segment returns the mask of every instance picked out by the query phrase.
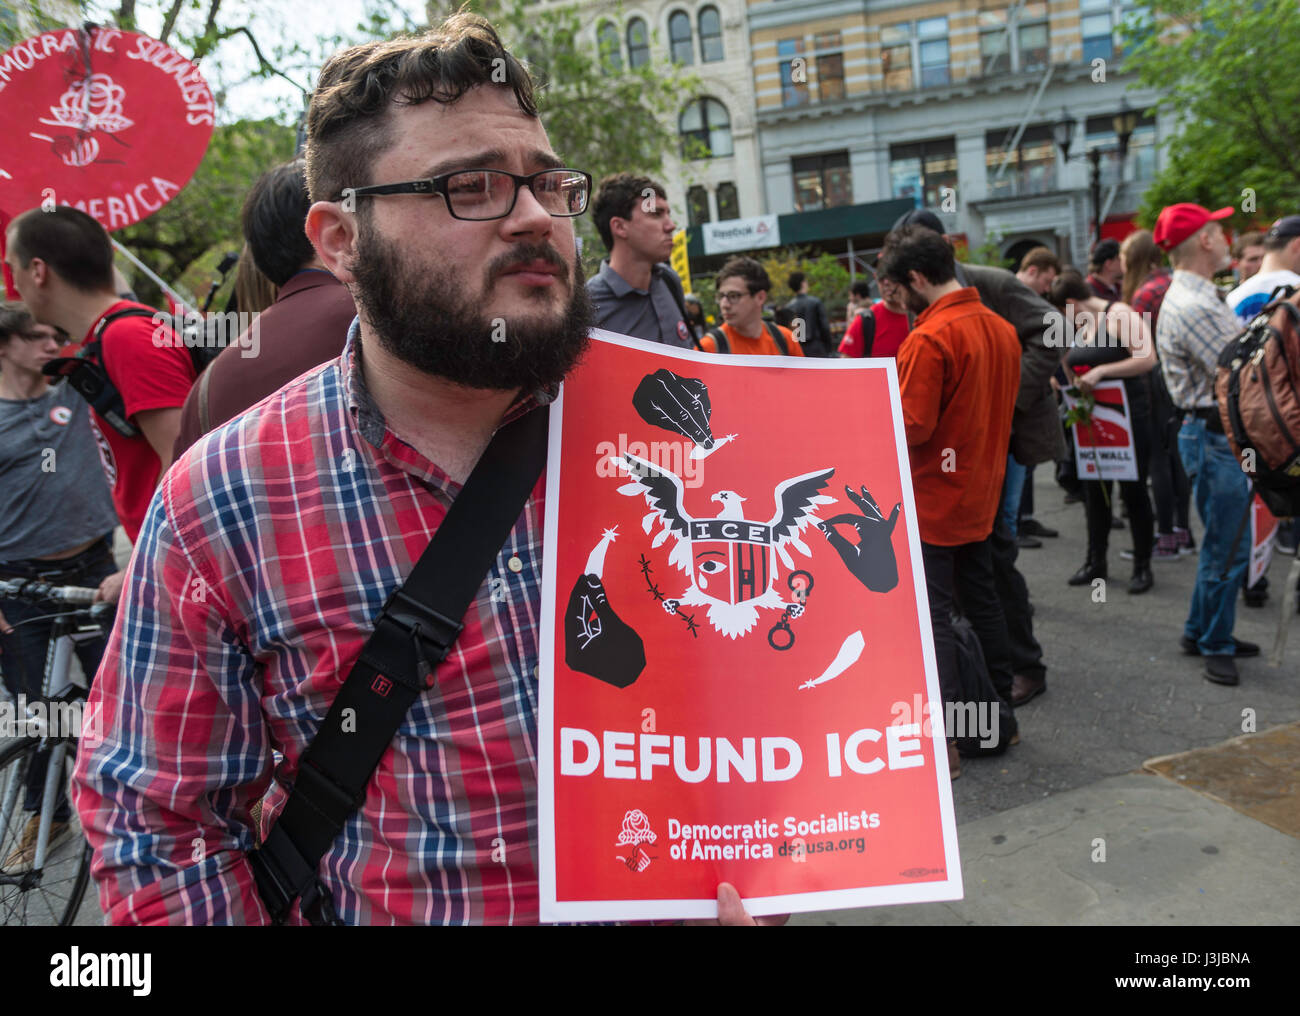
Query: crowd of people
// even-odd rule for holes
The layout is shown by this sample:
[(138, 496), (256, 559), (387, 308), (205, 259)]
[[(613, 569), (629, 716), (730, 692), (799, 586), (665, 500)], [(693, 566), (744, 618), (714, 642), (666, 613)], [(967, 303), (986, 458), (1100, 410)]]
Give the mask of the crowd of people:
[[(1211, 384), (1219, 351), (1281, 284), (1300, 284), (1300, 215), (1238, 239), (1241, 282), (1224, 303), (1214, 283), (1230, 260), (1220, 212), (1182, 203), (1162, 210), (1154, 230), (1096, 244), (1085, 275), (1039, 247), (1012, 271), (959, 262), (936, 214), (910, 211), (886, 237), (871, 283), (854, 283), (846, 330), (836, 345), (825, 308), (800, 272), (785, 279), (794, 299), (775, 307), (772, 278), (754, 258), (733, 256), (716, 272), (717, 326), (667, 264), (676, 227), (663, 184), (628, 172), (593, 183), (552, 153), (526, 72), (483, 20), (462, 13), (431, 35), (349, 48), (326, 63), (308, 113), (305, 158), (269, 170), (249, 192), (241, 215), (249, 270), (261, 281), (257, 344), (234, 343), (204, 369), (152, 310), (121, 291), (105, 229), (75, 208), (30, 209), (8, 225), (6, 260), (22, 303), (0, 313), (0, 574), (91, 586), (122, 605), (109, 643), (81, 648), (105, 735), (77, 757), (75, 799), (110, 922), (265, 923), (269, 918), (249, 856), (296, 794), (336, 811), (301, 763), (391, 595), (433, 537), (497, 431), (542, 409), (583, 351), (591, 326), (703, 353), (896, 358), (941, 690), (946, 700), (962, 699), (960, 618), (974, 628), (991, 687), (1008, 713), (1046, 691), (1047, 666), (1017, 554), (1059, 534), (1034, 519), (1034, 469), (1054, 468), (1068, 500), (1082, 502), (1088, 555), (1069, 583), (1105, 581), (1116, 499), (1109, 482), (1078, 477), (1062, 420), (1062, 393), (1122, 380), (1134, 423), (1139, 478), (1117, 485), (1132, 537), (1130, 595), (1153, 587), (1152, 562), (1195, 553), (1188, 512), (1193, 494), (1205, 532), (1180, 651), (1201, 658), (1209, 681), (1238, 684), (1236, 661), (1260, 650), (1232, 634), (1247, 550), (1231, 538), (1251, 494), (1219, 424)], [(530, 496), (447, 653), (436, 692), (418, 698), (366, 796), (296, 889), (348, 923), (517, 921), (537, 918), (536, 712), (543, 486)], [(0, 600), (0, 663), (9, 692), (38, 695), (46, 640), (20, 603)], [(609, 256), (584, 280), (571, 223), (588, 205)], [(111, 532), (118, 522), (136, 549), (125, 572), (112, 565)], [(732, 887), (718, 889), (722, 923), (751, 923)], [(72, 381), (92, 370), (104, 395), (88, 410)], [(30, 863), (36, 817), (3, 867)], [(1051, 339), (1063, 316), (1074, 325), (1067, 349)], [(25, 805), (34, 812), (42, 777), (31, 775)], [(55, 817), (56, 837), (72, 822), (66, 800)]]

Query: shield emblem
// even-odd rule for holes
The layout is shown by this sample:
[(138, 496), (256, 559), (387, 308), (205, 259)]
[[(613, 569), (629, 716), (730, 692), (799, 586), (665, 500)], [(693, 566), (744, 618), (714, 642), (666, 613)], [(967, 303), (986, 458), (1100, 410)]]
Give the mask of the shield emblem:
[[(712, 598), (734, 605), (739, 605), (762, 596), (769, 588), (772, 567), (769, 529), (766, 525), (740, 520), (720, 525), (720, 520), (707, 520), (708, 538), (691, 540), (693, 578), (697, 587)], [(696, 529), (705, 528), (696, 523)]]

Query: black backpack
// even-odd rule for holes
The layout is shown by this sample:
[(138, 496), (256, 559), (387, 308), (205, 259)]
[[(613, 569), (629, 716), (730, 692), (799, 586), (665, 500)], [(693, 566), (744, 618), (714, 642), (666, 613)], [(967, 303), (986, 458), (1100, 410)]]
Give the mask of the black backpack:
[(876, 321), (874, 315), (870, 310), (858, 310), (856, 315), (861, 324), (863, 339), (863, 358), (871, 357), (874, 343)]
[[(102, 347), (103, 335), (107, 327), (115, 321), (127, 317), (147, 317), (152, 320), (158, 311), (142, 306), (134, 306), (105, 315), (96, 326), (92, 339), (73, 357), (60, 357), (45, 363), (41, 372), (49, 377), (65, 377), (68, 382), (114, 430), (126, 437), (137, 437), (141, 432), (127, 419), (121, 394), (112, 381), (104, 361)], [(220, 351), (197, 337), (197, 329), (188, 330), (179, 337), (187, 349), (196, 374), (201, 374)]]
[[(187, 320), (187, 324), (177, 335), (188, 352), (196, 374), (201, 374), (216, 358), (225, 347), (209, 341), (211, 335), (216, 335), (215, 330), (206, 329), (200, 335), (200, 326)], [(87, 353), (100, 358), (100, 347), (102, 334), (108, 325), (119, 319), (130, 317), (147, 317), (151, 319), (160, 312), (143, 306), (134, 306), (106, 315), (97, 327), (93, 341), (87, 347)]]
[[(765, 320), (763, 323), (783, 356), (791, 355), (784, 336), (776, 325), (772, 322)], [(716, 327), (708, 330), (706, 334), (714, 339), (716, 351), (721, 354), (729, 354), (731, 351), (729, 342), (726, 337), (725, 332), (720, 328)]]
[[(968, 619), (958, 615), (951, 620), (957, 639), (958, 682), (960, 694), (957, 710), (974, 703), (977, 718), (995, 708), (998, 714), (997, 739), (993, 745), (986, 744), (977, 729), (955, 738), (959, 753), (964, 756), (997, 755), (1006, 751), (1011, 739), (1018, 731), (1018, 725), (1011, 706), (999, 696), (990, 678), (978, 637)], [(952, 731), (946, 731), (947, 736), (952, 736)]]

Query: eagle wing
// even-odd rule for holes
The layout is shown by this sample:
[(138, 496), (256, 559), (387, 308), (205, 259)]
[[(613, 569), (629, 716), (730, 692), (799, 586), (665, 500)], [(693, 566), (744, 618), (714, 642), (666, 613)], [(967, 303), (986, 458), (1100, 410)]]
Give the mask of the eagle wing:
[(630, 475), (631, 481), (618, 488), (619, 493), (629, 496), (643, 495), (651, 511), (642, 518), (642, 529), (648, 534), (656, 520), (662, 527), (652, 543), (652, 548), (657, 548), (665, 542), (671, 533), (678, 541), (670, 557), (670, 562), (683, 570), (690, 570), (689, 538), (691, 517), (685, 513), (683, 498), (683, 483), (676, 474), (630, 454), (619, 456), (611, 456), (610, 461)]
[(774, 495), (777, 510), (769, 524), (772, 531), (773, 546), (787, 567), (793, 567), (793, 562), (784, 546), (788, 542), (806, 556), (811, 556), (811, 551), (799, 536), (803, 529), (815, 520), (818, 506), (834, 503), (836, 499), (817, 493), (825, 488), (835, 469), (831, 468), (823, 471), (815, 471), (785, 480), (777, 487)]

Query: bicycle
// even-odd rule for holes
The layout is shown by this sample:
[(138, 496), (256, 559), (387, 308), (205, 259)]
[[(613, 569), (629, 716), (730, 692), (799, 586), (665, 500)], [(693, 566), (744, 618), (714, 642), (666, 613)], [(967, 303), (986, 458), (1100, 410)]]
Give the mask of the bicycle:
[[(116, 604), (94, 603), (95, 588), (57, 587), (34, 579), (0, 580), (0, 596), (42, 605), (75, 607), (31, 620), (52, 620), (40, 700), (24, 704), (21, 696), (13, 709), (14, 736), (5, 739), (0, 750), (0, 925), (55, 924), (66, 927), (74, 922), (89, 882), (91, 853), (74, 810), (69, 823), (69, 837), (59, 842), (50, 841), (61, 785), (66, 793), (80, 731), (79, 721), (92, 675), (85, 675), (85, 687), (72, 678), (71, 663), (74, 643), (105, 636), (111, 624)], [(19, 845), (30, 818), (21, 803), (30, 767), (39, 764), (41, 752), (49, 753), (33, 859), (7, 865), (8, 858), (22, 851)]]

